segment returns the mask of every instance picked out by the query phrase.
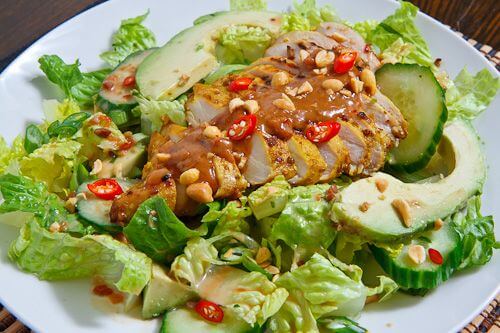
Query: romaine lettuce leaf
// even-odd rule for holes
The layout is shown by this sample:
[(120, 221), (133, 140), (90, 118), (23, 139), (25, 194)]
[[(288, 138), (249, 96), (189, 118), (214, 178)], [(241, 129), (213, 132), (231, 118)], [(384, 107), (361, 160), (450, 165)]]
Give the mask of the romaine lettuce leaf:
[(150, 279), (152, 262), (147, 256), (130, 248), (126, 245), (115, 240), (107, 235), (88, 235), (81, 238), (76, 238), (64, 233), (52, 233), (44, 229), (32, 220), (22, 227), (20, 235), (11, 245), (9, 251), (9, 257), (22, 270), (33, 274), (43, 280), (64, 280), (95, 276), (102, 276), (106, 282), (114, 284), (118, 290), (138, 296)]
[(20, 169), (22, 174), (31, 178), (37, 181), (45, 182), (50, 192), (60, 193), (64, 193), (68, 188), (74, 165), (76, 162), (81, 146), (78, 142), (70, 140), (54, 140), (39, 148), (27, 156), (23, 157), (20, 161)]
[(16, 137), (10, 147), (2, 136), (0, 136), (0, 174), (9, 173), (17, 174), (19, 169), (18, 163), (20, 159), (26, 155), (26, 152), (24, 148), (24, 140), (22, 136)]
[(212, 233), (212, 236), (223, 234), (227, 232), (241, 232), (248, 234), (250, 230), (250, 227), (246, 218), (252, 215), (252, 211), (246, 205), (238, 200), (234, 200), (226, 204), (226, 206), (221, 209), (211, 209), (203, 216), (202, 221), (203, 223), (214, 224), (215, 227)]
[(289, 290), (289, 295), (286, 301), (277, 313), (269, 319), (267, 326), (270, 332), (277, 333), (301, 332), (314, 333), (319, 333), (319, 331), (316, 320), (311, 311), (309, 302), (305, 299), (302, 291), (297, 289)]
[(80, 108), (74, 100), (70, 99), (65, 99), (64, 101), (60, 102), (54, 99), (49, 100), (44, 100), (42, 103), (42, 107), (45, 117), (45, 121), (49, 124), (57, 120), (62, 121), (70, 115), (75, 113), (80, 112)]
[(305, 0), (300, 4), (296, 1), (294, 1), (293, 10), (289, 13), (283, 14), (281, 30), (284, 32), (313, 30), (318, 27), (321, 22), (329, 22), (338, 20), (338, 19), (332, 7), (328, 5), (318, 8), (315, 0)]
[(218, 43), (216, 49), (216, 53), (218, 60), (226, 64), (248, 64), (263, 56), (264, 52), (270, 45), (273, 39), (270, 33), (267, 29), (260, 27), (254, 27), (243, 25), (234, 25), (227, 28), (221, 32), (218, 38)]
[(296, 187), (290, 191), (288, 202), (276, 221), (274, 222), (269, 239), (273, 242), (280, 240), (284, 241), (287, 245), (296, 250), (299, 255), (299, 260), (304, 260), (321, 248), (328, 248), (332, 243), (335, 238), (336, 232), (332, 225), (328, 215), (329, 208), (329, 204), (324, 198), (324, 194), (330, 185), (326, 184), (312, 186)]
[(79, 68), (80, 64), (78, 60), (71, 64), (66, 64), (58, 55), (45, 55), (39, 58), (40, 69), (44, 72), (49, 80), (60, 88), (66, 97), (75, 100), (82, 107), (93, 107), (93, 98), (99, 91), (103, 80), (110, 71), (109, 69), (105, 69), (87, 73), (82, 73)]
[(446, 103), (450, 119), (457, 118), (474, 119), (485, 110), (495, 97), (500, 86), (500, 80), (497, 75), (493, 76), (486, 68), (473, 75), (464, 68), (458, 75), (446, 92)]
[(390, 278), (386, 276), (380, 275), (382, 276), (378, 276), (379, 280), (379, 285), (372, 288), (368, 288), (367, 297), (375, 296), (378, 303), (386, 300), (392, 296), (399, 288), (396, 282)]
[(183, 126), (187, 126), (185, 110), (184, 106), (187, 100), (187, 95), (182, 95), (175, 100), (171, 101), (160, 101), (150, 100), (145, 97), (140, 95), (136, 95), (136, 99), (139, 104), (139, 108), (141, 112), (141, 131), (146, 134), (149, 135), (155, 131), (159, 131), (163, 124), (162, 117), (166, 116), (174, 123)]
[(189, 238), (203, 235), (207, 232), (188, 229), (174, 214), (166, 204), (165, 199), (156, 196), (149, 199), (141, 204), (128, 225), (122, 230), (137, 250), (143, 252), (156, 261), (161, 262), (171, 262), (177, 255), (181, 253)]
[(117, 32), (113, 35), (112, 42), (112, 50), (104, 52), (99, 56), (112, 67), (116, 66), (121, 62), (129, 55), (135, 52), (148, 49), (156, 46), (156, 40), (154, 34), (149, 29), (142, 25), (142, 22), (146, 19), (149, 14), (149, 11), (144, 14), (133, 18), (126, 19), (121, 21), (121, 24)]
[(493, 248), (500, 249), (500, 244), (495, 240), (493, 216), (482, 216), (480, 212), (481, 202), (480, 196), (476, 196), (469, 199), (466, 208), (458, 212), (451, 216), (450, 221), (455, 227), (461, 236), (461, 240), (463, 247), (463, 256), (459, 269), (464, 269), (470, 267), (483, 265), (490, 261), (493, 253)]
[(262, 10), (266, 10), (267, 8), (267, 4), (265, 0), (230, 0), (230, 10), (235, 11), (246, 11), (253, 10), (257, 11)]

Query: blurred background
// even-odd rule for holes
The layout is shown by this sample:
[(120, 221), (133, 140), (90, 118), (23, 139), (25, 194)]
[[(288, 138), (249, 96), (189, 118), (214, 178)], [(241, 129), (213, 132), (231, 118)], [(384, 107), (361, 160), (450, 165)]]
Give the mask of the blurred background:
[[(82, 11), (105, 0), (0, 0), (0, 72), (6, 66), (24, 49), (37, 39), (53, 28)], [(482, 44), (486, 44), (497, 50), (500, 50), (500, 0), (409, 0), (420, 7), (422, 11), (434, 17), (444, 23), (461, 32), (465, 35)]]

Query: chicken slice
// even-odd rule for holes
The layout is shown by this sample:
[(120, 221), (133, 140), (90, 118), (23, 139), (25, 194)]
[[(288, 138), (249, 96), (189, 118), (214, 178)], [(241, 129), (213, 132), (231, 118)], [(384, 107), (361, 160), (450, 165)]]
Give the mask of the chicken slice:
[(290, 179), (289, 182), (294, 185), (308, 185), (317, 183), (320, 179), (323, 173), (327, 169), (327, 165), (316, 145), (300, 135), (293, 135), (287, 142), (288, 148), (295, 162), (295, 165), (297, 169), (297, 175)]
[(327, 142), (318, 145), (318, 148), (322, 157), (326, 163), (327, 167), (320, 177), (319, 182), (328, 182), (339, 176), (342, 172), (345, 167), (344, 165), (348, 159), (348, 151), (344, 144), (342, 140), (339, 136), (336, 136)]
[(379, 68), (381, 64), (376, 55), (371, 50), (367, 50), (367, 45), (365, 41), (361, 35), (357, 32), (351, 28), (343, 24), (335, 22), (324, 22), (318, 28), (316, 31), (329, 37), (336, 38), (335, 33), (345, 38), (346, 38), (345, 42), (338, 39), (341, 45), (348, 47), (358, 52), (361, 59), (368, 65), (370, 69), (374, 72)]
[(241, 194), (248, 186), (248, 184), (241, 174), (237, 166), (233, 163), (227, 160), (216, 155), (214, 155), (213, 159), (213, 163), (218, 184), (218, 189), (215, 194), (214, 198), (238, 198)]
[(250, 144), (252, 148), (248, 158), (244, 172), (245, 179), (252, 185), (258, 185), (263, 184), (271, 180), (278, 175), (283, 175), (288, 179), (295, 176), (296, 172), (294, 161), (284, 142), (274, 137), (257, 130), (252, 136)]
[(404, 139), (407, 134), (408, 123), (407, 122), (400, 111), (392, 102), (388, 97), (384, 95), (378, 90), (373, 97), (382, 108), (383, 108), (391, 115), (388, 121), (389, 126), (391, 127), (391, 131), (394, 136), (398, 139)]
[(265, 55), (267, 57), (272, 56), (279, 57), (283, 57), (298, 61), (300, 50), (314, 48), (314, 47), (329, 50), (331, 50), (339, 44), (336, 41), (324, 35), (324, 34), (313, 31), (294, 31), (285, 34), (279, 37), (274, 44), (267, 49)]
[(342, 139), (343, 142), (348, 151), (348, 163), (346, 163), (346, 168), (344, 172), (352, 176), (354, 175), (361, 174), (364, 168), (364, 163), (368, 155), (368, 146), (364, 136), (361, 130), (357, 127), (349, 122), (343, 121), (338, 120), (341, 126), (338, 136)]
[(216, 81), (213, 85), (199, 84), (194, 85), (193, 89), (193, 93), (186, 103), (186, 114), (189, 125), (193, 126), (197, 126), (205, 122), (208, 122), (221, 114), (228, 111), (228, 105), (231, 99), (231, 96), (228, 90), (224, 87), (220, 81)]

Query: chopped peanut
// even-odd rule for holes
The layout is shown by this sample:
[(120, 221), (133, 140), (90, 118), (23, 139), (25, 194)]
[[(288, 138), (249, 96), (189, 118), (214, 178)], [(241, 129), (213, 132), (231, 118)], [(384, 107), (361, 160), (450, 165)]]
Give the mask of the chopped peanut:
[(205, 203), (212, 202), (213, 200), (213, 193), (212, 189), (209, 184), (205, 182), (200, 182), (202, 183), (194, 183), (189, 185), (186, 189), (186, 194), (192, 199), (197, 202), (201, 203)]
[(359, 206), (359, 210), (362, 212), (364, 212), (368, 211), (368, 210), (370, 206), (371, 205), (367, 202), (364, 202)]
[(200, 171), (196, 168), (190, 168), (182, 173), (180, 176), (179, 182), (183, 185), (189, 185), (194, 183), (198, 180), (200, 175)]
[(436, 231), (441, 229), (444, 224), (443, 220), (440, 218), (438, 218), (434, 223), (434, 230), (436, 230)]
[(366, 68), (361, 72), (360, 78), (363, 83), (364, 81), (364, 86), (367, 93), (371, 96), (375, 94), (377, 90), (376, 81), (375, 75), (374, 74), (370, 69)]
[(411, 218), (410, 207), (407, 201), (403, 199), (396, 199), (392, 201), (392, 205), (402, 220), (403, 224), (407, 227), (410, 227), (412, 223)]
[(417, 245), (413, 244), (409, 246), (408, 251), (408, 256), (414, 264), (421, 264), (425, 261), (426, 257), (426, 253), (424, 247), (421, 245)]
[(329, 89), (333, 91), (334, 92), (340, 91), (343, 87), (344, 86), (342, 82), (342, 81), (335, 79), (327, 79), (322, 82), (322, 86), (323, 88), (328, 90)]
[(281, 109), (282, 109), (290, 111), (294, 111), (295, 110), (295, 106), (293, 102), (291, 100), (286, 94), (282, 94), (282, 98), (274, 100), (272, 104)]
[(384, 193), (387, 188), (389, 184), (387, 180), (385, 179), (380, 179), (380, 178), (375, 180), (375, 184), (379, 192)]
[(233, 98), (229, 103), (229, 110), (231, 113), (237, 109), (238, 108), (245, 105), (245, 102), (240, 98)]
[(281, 71), (279, 72), (277, 72), (273, 75), (271, 83), (273, 87), (278, 87), (286, 85), (289, 81), (289, 77), (288, 76), (285, 72)]
[(93, 168), (91, 172), (90, 171), (90, 175), (95, 175), (102, 171), (103, 165), (103, 164), (101, 160), (100, 159), (96, 159), (93, 164)]
[(308, 58), (310, 56), (309, 52), (308, 52), (305, 50), (301, 49), (299, 52), (299, 57), (301, 62), (305, 62), (303, 61)]
[(331, 51), (321, 50), (316, 55), (315, 60), (317, 67), (321, 68), (325, 67), (329, 65), (333, 62), (335, 58), (335, 54)]
[(266, 247), (260, 247), (257, 252), (255, 259), (258, 265), (264, 262), (267, 261), (271, 258), (271, 254), (270, 250)]
[(170, 160), (171, 155), (167, 153), (157, 153), (156, 156), (159, 162), (166, 162), (169, 158)]
[(297, 95), (298, 89), (297, 87), (293, 88), (289, 87), (287, 87), (286, 86), (285, 91), (286, 94), (291, 96), (294, 97)]
[(351, 78), (349, 84), (350, 88), (352, 92), (357, 93), (361, 92), (363, 89), (363, 87), (364, 83), (356, 78)]
[(255, 100), (247, 100), (246, 102), (245, 100), (244, 106), (246, 110), (253, 114), (259, 111), (260, 107), (257, 101)]
[(275, 275), (280, 273), (280, 270), (276, 267), (272, 265), (270, 265), (264, 268), (264, 269), (271, 274)]
[(305, 81), (298, 89), (297, 93), (300, 95), (301, 94), (309, 93), (313, 91), (313, 88), (311, 84), (307, 81)]
[(221, 136), (221, 132), (217, 126), (210, 126), (212, 125), (208, 126), (203, 130), (203, 135), (206, 137), (211, 139), (216, 138)]
[(348, 40), (345, 36), (337, 32), (336, 32), (334, 33), (330, 36), (330, 37), (336, 41), (340, 43), (341, 43)]
[(313, 72), (317, 75), (326, 75), (328, 71), (328, 68), (326, 67), (322, 67), (324, 68), (317, 69), (313, 69)]

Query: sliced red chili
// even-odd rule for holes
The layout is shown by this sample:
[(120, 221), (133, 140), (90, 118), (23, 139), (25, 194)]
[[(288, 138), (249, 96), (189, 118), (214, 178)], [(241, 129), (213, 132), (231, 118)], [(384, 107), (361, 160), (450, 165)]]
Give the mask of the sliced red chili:
[(228, 131), (228, 135), (231, 140), (239, 141), (244, 139), (252, 134), (255, 130), (257, 122), (256, 116), (252, 114), (248, 114), (240, 118), (233, 122)]
[(253, 81), (253, 79), (246, 77), (240, 77), (242, 78), (238, 78), (230, 82), (228, 89), (233, 92), (244, 91), (242, 90), (247, 90), (250, 85)]
[(358, 54), (356, 51), (350, 51), (342, 53), (340, 55), (335, 58), (333, 68), (334, 72), (338, 74), (342, 74), (346, 73), (353, 68), (355, 62), (357, 58)]
[(95, 114), (89, 121), (89, 123), (92, 125), (98, 125), (105, 128), (110, 126), (112, 122), (111, 118), (103, 114)]
[(105, 200), (113, 200), (117, 196), (123, 193), (123, 190), (117, 181), (113, 179), (101, 179), (87, 185), (87, 188), (95, 195), (99, 198)]
[(136, 81), (136, 80), (134, 76), (130, 76), (126, 77), (123, 81), (123, 85), (127, 87), (134, 86)]
[(438, 265), (441, 265), (443, 262), (443, 258), (441, 254), (438, 250), (431, 248), (429, 248), (428, 253), (430, 258), (432, 262)]
[(110, 81), (106, 80), (107, 81), (104, 81), (102, 85), (105, 90), (112, 90), (114, 87), (114, 83)]
[(306, 128), (305, 133), (307, 139), (314, 143), (320, 143), (327, 142), (339, 133), (341, 125), (334, 121), (324, 121), (326, 122), (321, 122), (310, 125)]
[(207, 321), (218, 323), (222, 321), (224, 316), (224, 312), (220, 306), (212, 302), (205, 300), (201, 300), (196, 304), (195, 308), (196, 312)]

